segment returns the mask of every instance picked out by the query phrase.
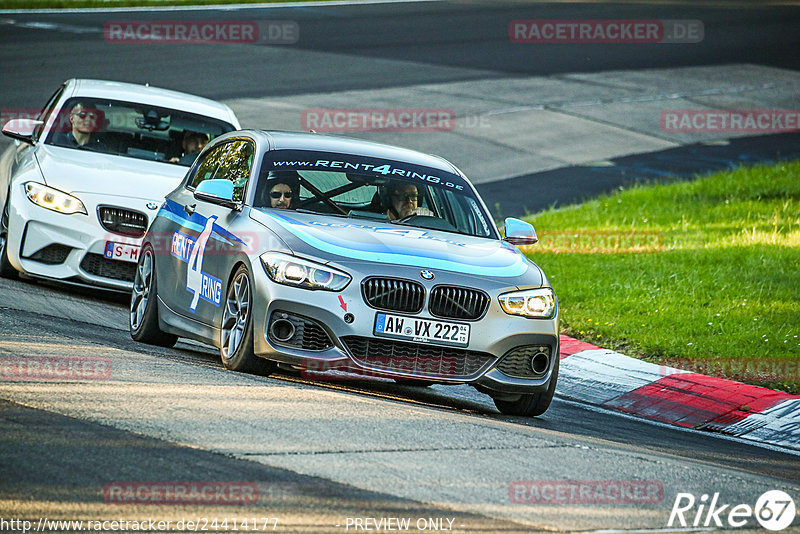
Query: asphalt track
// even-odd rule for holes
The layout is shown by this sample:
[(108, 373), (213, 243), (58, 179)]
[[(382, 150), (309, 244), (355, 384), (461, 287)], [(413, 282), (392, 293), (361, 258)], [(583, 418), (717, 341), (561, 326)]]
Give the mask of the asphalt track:
[[(753, 502), (767, 489), (784, 489), (800, 501), (800, 460), (797, 455), (721, 437), (658, 425), (558, 399), (543, 418), (528, 420), (500, 416), (487, 398), (465, 387), (421, 390), (379, 381), (313, 383), (289, 372), (266, 378), (224, 373), (214, 352), (185, 342), (170, 351), (134, 344), (127, 335), (124, 298), (24, 282), (0, 281), (0, 354), (5, 357), (102, 355), (111, 359), (115, 373), (104, 383), (0, 383), (0, 425), (4, 451), (0, 458), (0, 517), (67, 519), (243, 515), (223, 506), (120, 506), (103, 502), (102, 487), (111, 481), (250, 480), (259, 484), (258, 515), (279, 516), (279, 531), (343, 532), (347, 517), (451, 517), (458, 532), (574, 531), (664, 529), (677, 492), (721, 493), (726, 503)], [(800, 70), (798, 34), (800, 8), (791, 4), (703, 2), (658, 4), (424, 2), (420, 3), (181, 12), (180, 18), (290, 20), (299, 22), (303, 38), (295, 45), (150, 46), (105, 44), (96, 32), (108, 19), (159, 20), (176, 16), (162, 12), (0, 15), (1, 108), (29, 109), (40, 106), (60, 81), (69, 77), (92, 77), (150, 83), (221, 99), (272, 98), (535, 76), (750, 63), (791, 71)], [(627, 183), (631, 169), (652, 169), (651, 178), (674, 172), (689, 151), (702, 152), (688, 173), (724, 167), (750, 153), (754, 161), (790, 157), (797, 142), (791, 135), (736, 139), (722, 149), (709, 144), (675, 148), (675, 157), (658, 152), (619, 158), (616, 167), (564, 168), (482, 184), (489, 196), (508, 194), (508, 183), (537, 190), (546, 205), (566, 202)], [(599, 46), (551, 45), (547, 49), (511, 46), (506, 31), (508, 21), (520, 18), (675, 18), (704, 20), (707, 39), (696, 45)], [(508, 485), (517, 480), (656, 480), (664, 484), (664, 499), (652, 505), (516, 504), (509, 501)]]
[[(779, 488), (795, 493), (800, 475), (800, 456), (731, 439), (654, 424), (556, 398), (546, 416), (531, 420), (498, 415), (487, 398), (466, 387), (437, 386), (424, 390), (373, 380), (311, 382), (294, 373), (280, 372), (268, 379), (224, 372), (215, 351), (183, 342), (174, 350), (143, 346), (130, 340), (125, 329), (126, 309), (123, 297), (72, 291), (39, 283), (0, 281), (4, 303), (0, 309), (0, 351), (4, 358), (23, 356), (109, 357), (114, 370), (109, 384), (0, 382), (4, 453), (0, 458), (4, 481), (0, 489), (1, 517), (92, 519), (155, 517), (173, 521), (180, 517), (231, 516), (226, 506), (122, 506), (103, 502), (102, 487), (118, 481), (250, 481), (259, 485), (258, 515), (279, 516), (283, 531), (338, 532), (348, 517), (449, 517), (459, 522), (461, 532), (523, 532), (549, 528), (580, 531), (612, 526), (626, 530), (665, 523), (676, 489), (705, 488), (754, 500), (763, 488)], [(368, 483), (340, 483), (373, 468), (367, 460), (359, 467), (351, 465), (348, 455), (383, 456), (377, 463), (397, 483), (395, 469), (407, 469), (398, 480), (419, 478), (403, 457), (408, 455), (448, 485), (446, 454), (457, 460), (462, 448), (480, 456), (496, 457), (498, 469), (508, 462), (508, 454), (534, 455), (528, 460), (513, 461), (512, 474), (494, 492), (494, 501), (508, 500), (508, 483), (527, 479), (661, 480), (666, 494), (656, 506), (563, 506), (512, 505), (509, 513), (483, 512), (480, 503), (443, 506), (435, 499), (407, 499), (384, 480), (371, 490)], [(278, 395), (287, 405), (312, 404), (308, 417), (284, 422), (280, 407), (251, 400), (253, 407), (242, 406), (255, 387)], [(328, 392), (362, 415), (374, 404), (384, 420), (354, 424), (352, 412), (342, 414), (324, 398)], [(481, 431), (499, 427), (517, 437), (487, 444)], [(422, 411), (425, 419), (397, 426), (395, 411)], [(445, 427), (459, 445), (437, 443), (432, 425)], [(312, 477), (303, 471), (316, 460), (323, 461), (330, 477)], [(482, 494), (475, 481), (456, 478), (464, 495)], [(568, 453), (568, 461), (552, 467), (541, 452)], [(342, 443), (339, 427), (344, 428), (354, 441)], [(293, 435), (299, 442), (289, 446), (284, 442)], [(547, 445), (533, 445), (529, 440), (545, 440)], [(525, 525), (503, 520), (506, 514)], [(491, 479), (490, 473), (480, 473), (479, 480)], [(219, 403), (237, 408), (219, 410)], [(330, 413), (319, 421), (317, 412)]]

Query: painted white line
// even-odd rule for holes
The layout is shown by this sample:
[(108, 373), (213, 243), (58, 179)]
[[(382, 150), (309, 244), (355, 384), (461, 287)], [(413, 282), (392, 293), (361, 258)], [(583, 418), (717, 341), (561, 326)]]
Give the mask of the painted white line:
[(0, 21), (0, 25), (9, 25), (24, 28), (57, 31), (78, 34), (82, 34), (103, 33), (103, 27), (80, 26), (67, 24), (31, 21), (18, 21), (14, 19), (2, 18)]
[(35, 9), (12, 9), (0, 10), (0, 14), (19, 14), (38, 13), (43, 14), (125, 12), (158, 12), (181, 11), (229, 11), (259, 9), (317, 7), (379, 4), (404, 3), (438, 2), (442, 0), (333, 0), (329, 1), (261, 3), (249, 4), (221, 4), (197, 6), (153, 6), (131, 7), (85, 8), (77, 8), (67, 9), (63, 8)]

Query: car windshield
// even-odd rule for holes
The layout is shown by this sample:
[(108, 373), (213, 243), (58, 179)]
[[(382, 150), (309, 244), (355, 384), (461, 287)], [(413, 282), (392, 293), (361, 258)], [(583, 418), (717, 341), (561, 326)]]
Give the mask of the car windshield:
[(481, 237), (497, 238), (494, 224), (469, 184), (463, 177), (440, 170), (402, 162), (348, 155), (303, 151), (273, 151), (267, 153), (262, 165), (253, 203), (256, 208), (285, 208), (308, 212), (374, 221), (379, 221)]
[(51, 117), (47, 144), (63, 147), (101, 152), (109, 154), (169, 163), (186, 166), (191, 165), (202, 148), (212, 139), (224, 133), (234, 130), (234, 126), (223, 121), (195, 114), (143, 104), (101, 99), (74, 98), (67, 101), (58, 114)]

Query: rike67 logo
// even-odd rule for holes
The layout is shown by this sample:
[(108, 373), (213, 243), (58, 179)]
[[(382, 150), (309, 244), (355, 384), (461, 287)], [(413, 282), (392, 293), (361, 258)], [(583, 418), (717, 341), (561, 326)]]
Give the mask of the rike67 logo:
[(693, 494), (687, 493), (678, 493), (674, 502), (667, 526), (694, 527), (742, 527), (752, 523), (750, 519), (754, 517), (763, 528), (772, 531), (780, 531), (791, 525), (796, 517), (796, 510), (794, 500), (785, 492), (778, 490), (764, 492), (757, 500), (754, 507), (747, 504), (730, 505), (720, 503), (720, 493), (714, 493), (709, 502), (709, 495), (704, 494), (697, 500)]

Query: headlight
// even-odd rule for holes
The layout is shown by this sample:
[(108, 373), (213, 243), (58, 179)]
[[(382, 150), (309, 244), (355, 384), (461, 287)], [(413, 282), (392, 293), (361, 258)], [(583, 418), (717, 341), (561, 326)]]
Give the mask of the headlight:
[(499, 296), (500, 305), (507, 314), (518, 315), (534, 318), (550, 318), (554, 317), (556, 310), (556, 298), (552, 288), (540, 288), (503, 294)]
[(268, 276), (276, 283), (316, 290), (340, 291), (346, 287), (352, 278), (347, 274), (323, 265), (303, 259), (285, 254), (273, 252), (267, 252), (260, 257)]
[(36, 182), (27, 182), (24, 185), (28, 199), (39, 206), (64, 214), (70, 214), (79, 213), (88, 214), (82, 202), (77, 198), (71, 195)]

